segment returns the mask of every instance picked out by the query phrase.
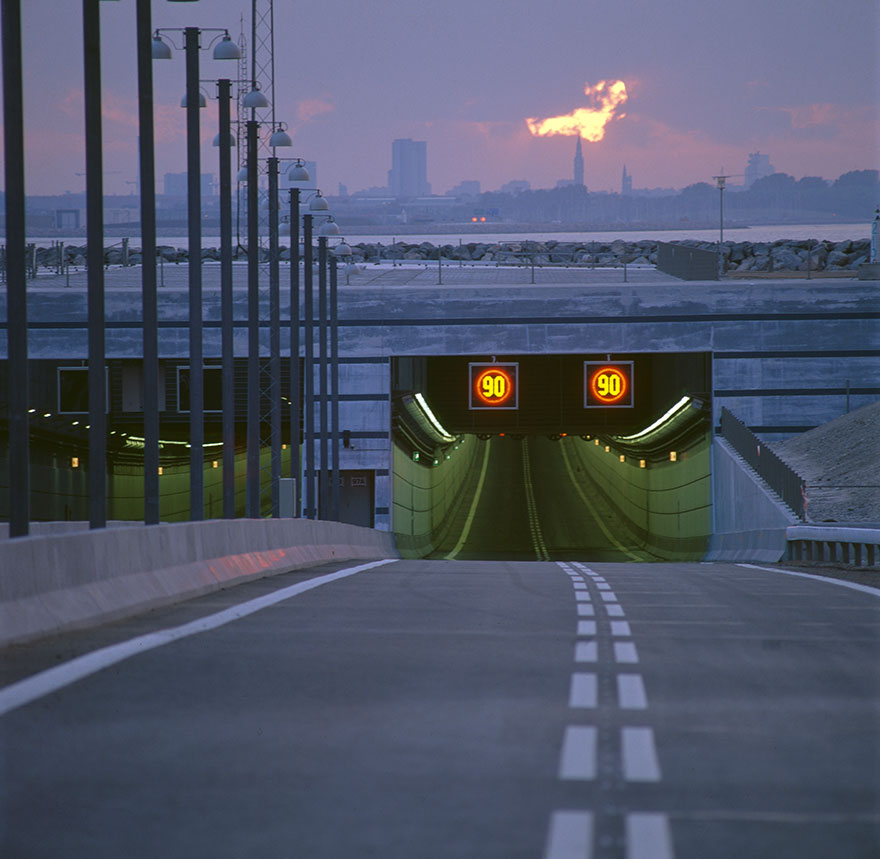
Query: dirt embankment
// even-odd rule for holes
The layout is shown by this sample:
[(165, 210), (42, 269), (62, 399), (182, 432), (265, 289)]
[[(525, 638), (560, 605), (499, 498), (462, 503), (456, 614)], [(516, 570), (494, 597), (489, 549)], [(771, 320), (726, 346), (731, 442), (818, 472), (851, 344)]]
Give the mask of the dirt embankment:
[(812, 522), (834, 521), (841, 522), (880, 523), (880, 401), (844, 415), (812, 430), (772, 446), (774, 451), (807, 482), (807, 519)]

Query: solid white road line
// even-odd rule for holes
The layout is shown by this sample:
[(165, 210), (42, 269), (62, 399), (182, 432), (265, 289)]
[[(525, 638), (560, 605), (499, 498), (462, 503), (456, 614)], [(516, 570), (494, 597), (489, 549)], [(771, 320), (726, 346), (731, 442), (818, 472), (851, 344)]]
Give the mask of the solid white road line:
[(597, 675), (593, 673), (574, 673), (571, 677), (569, 708), (593, 708), (597, 707), (598, 694)]
[(597, 767), (597, 728), (593, 726), (585, 726), (578, 725), (566, 727), (559, 766), (559, 778), (563, 780), (591, 780), (595, 778)]
[(575, 662), (597, 662), (597, 641), (578, 641), (575, 647)]
[(622, 757), (624, 777), (627, 781), (640, 782), (658, 782), (661, 777), (659, 762), (657, 758), (653, 729), (649, 727), (623, 727), (621, 734)]
[(647, 697), (642, 677), (638, 674), (618, 674), (617, 679), (619, 709), (642, 710), (647, 708)]
[(626, 621), (612, 621), (610, 622), (612, 636), (616, 636), (627, 637), (631, 635), (630, 624)]
[(486, 441), (484, 455), (480, 473), (474, 495), (459, 539), (452, 551), (445, 558), (451, 560), (454, 560), (463, 547), (469, 535), (474, 520), (477, 507), (479, 503), (488, 467), (491, 439)]
[(579, 616), (594, 616), (595, 613), (594, 605), (583, 603), (577, 605), (577, 612)]
[(608, 616), (621, 617), (625, 616), (623, 608), (617, 604), (610, 604), (605, 606), (605, 609)]
[(596, 621), (578, 621), (577, 628), (577, 635), (588, 636), (595, 636), (597, 631), (597, 625)]
[(674, 859), (674, 855), (670, 828), (668, 819), (666, 815), (653, 813), (634, 813), (626, 815), (625, 825), (626, 859)]
[(625, 663), (634, 664), (639, 662), (639, 660), (635, 644), (631, 642), (614, 642), (614, 649), (615, 661), (619, 663)]
[(543, 859), (592, 859), (593, 828), (593, 816), (591, 812), (577, 811), (557, 811), (552, 815)]
[(855, 590), (865, 593), (880, 597), (880, 588), (873, 587), (838, 579), (794, 571), (764, 567), (743, 563), (741, 563), (736, 566), (783, 574), (814, 580)]
[(86, 654), (6, 687), (0, 691), (0, 716), (131, 657), (187, 637), (215, 629), (325, 584), (390, 563), (397, 559), (383, 559), (310, 579), (180, 626), (151, 633)]

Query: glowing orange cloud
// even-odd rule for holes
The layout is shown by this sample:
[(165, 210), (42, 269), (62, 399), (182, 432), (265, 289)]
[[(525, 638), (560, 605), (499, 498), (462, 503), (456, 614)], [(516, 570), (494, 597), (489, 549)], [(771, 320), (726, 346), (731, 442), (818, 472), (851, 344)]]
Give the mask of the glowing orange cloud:
[(579, 135), (584, 139), (591, 142), (599, 142), (604, 136), (606, 126), (612, 118), (625, 116), (617, 110), (627, 99), (626, 84), (621, 80), (611, 82), (601, 80), (594, 87), (586, 83), (584, 91), (590, 100), (590, 106), (576, 109), (570, 114), (543, 119), (527, 118), (526, 122), (531, 133), (536, 136), (568, 135), (572, 136)]

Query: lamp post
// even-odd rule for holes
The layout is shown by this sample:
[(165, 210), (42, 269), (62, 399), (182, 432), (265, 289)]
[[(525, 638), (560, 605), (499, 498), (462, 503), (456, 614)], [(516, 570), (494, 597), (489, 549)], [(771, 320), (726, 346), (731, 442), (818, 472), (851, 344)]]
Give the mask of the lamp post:
[[(240, 59), (240, 51), (225, 29), (188, 27), (183, 29), (186, 66), (186, 107), (188, 230), (189, 336), (190, 520), (201, 521), (204, 517), (204, 433), (203, 342), (201, 259), (201, 192), (199, 122), (200, 93), (199, 86), (199, 55), (201, 34), (211, 32), (224, 34), (212, 40), (214, 59), (235, 60)], [(168, 59), (172, 54), (160, 36), (172, 30), (156, 29), (154, 37), (153, 58)]]
[(156, 228), (155, 177), (151, 17), (151, 0), (137, 0), (136, 8), (137, 26), (137, 53), (139, 112), (139, 175), (142, 246), (143, 390), (144, 434), (144, 524), (158, 524), (160, 515), (159, 458), (158, 333), (158, 305), (156, 275)]
[(85, 140), (87, 247), (88, 384), (89, 440), (88, 484), (89, 490), (89, 526), (93, 529), (106, 527), (106, 406), (103, 223), (103, 168), (102, 149), (99, 0), (83, 0)]
[(723, 274), (725, 270), (723, 252), (723, 195), (728, 175), (719, 175), (712, 178), (716, 181), (716, 185), (719, 191), (720, 221), (719, 248), (719, 274)]
[(27, 303), (25, 253), (25, 210), (21, 19), (20, 0), (2, 0), (2, 17), (3, 131), (5, 151), (5, 182), (7, 306), (7, 328), (9, 411), (9, 488), (8, 505), (10, 537), (27, 536), (29, 531), (30, 499), (28, 385)]
[(339, 354), (338, 331), (338, 283), (337, 260), (342, 259), (347, 265), (352, 254), (352, 249), (344, 240), (333, 249), (330, 264), (330, 376), (331, 398), (331, 475), (330, 518), (335, 521), (340, 521), (340, 495), (339, 490), (340, 480), (339, 419)]

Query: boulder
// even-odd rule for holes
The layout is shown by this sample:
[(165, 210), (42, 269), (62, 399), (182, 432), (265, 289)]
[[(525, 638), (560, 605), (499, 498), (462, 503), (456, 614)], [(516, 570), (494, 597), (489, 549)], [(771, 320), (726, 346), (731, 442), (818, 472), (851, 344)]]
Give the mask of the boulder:
[(850, 261), (850, 257), (845, 253), (836, 249), (828, 254), (826, 262), (826, 268), (843, 268), (847, 266)]

